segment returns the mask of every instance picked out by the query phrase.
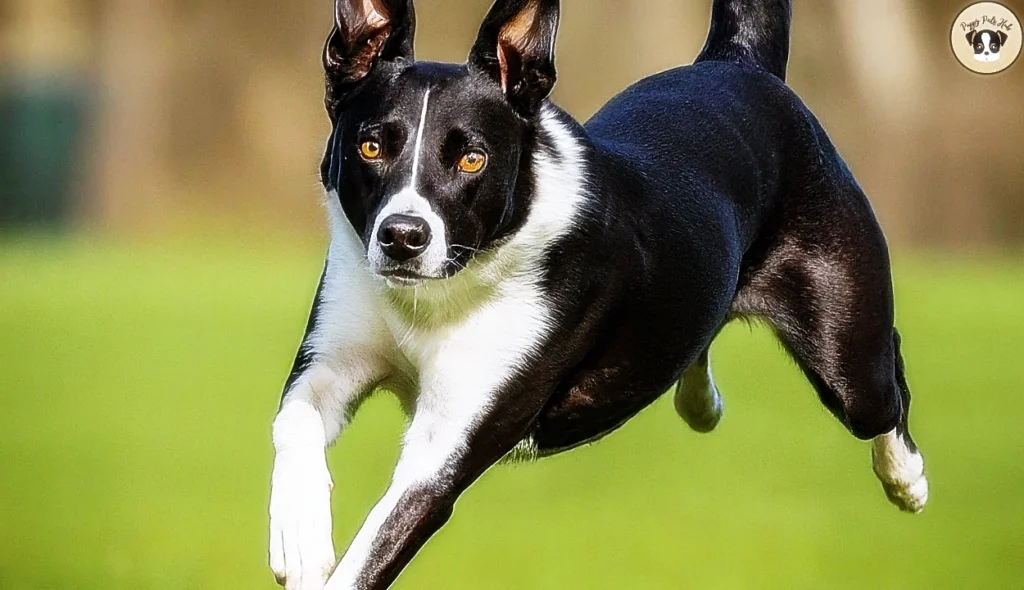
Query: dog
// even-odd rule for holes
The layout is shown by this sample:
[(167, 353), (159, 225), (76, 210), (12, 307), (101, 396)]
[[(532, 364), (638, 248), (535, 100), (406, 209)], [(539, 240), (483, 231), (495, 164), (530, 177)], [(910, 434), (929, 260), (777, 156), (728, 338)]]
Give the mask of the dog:
[[(413, 0), (336, 0), (334, 27), (325, 46), (326, 106), (332, 128), (320, 170), (332, 239), (309, 322), (273, 426), (275, 455), (270, 506), (270, 565), (288, 590), (388, 588), (427, 540), (450, 519), (456, 499), (489, 468), (504, 459), (544, 457), (590, 443), (613, 431), (675, 386), (675, 409), (695, 431), (712, 431), (724, 409), (712, 375), (708, 349), (723, 326), (734, 318), (761, 321), (772, 328), (831, 412), (858, 438), (872, 441), (873, 468), (890, 500), (905, 511), (920, 512), (929, 495), (923, 460), (908, 430), (909, 393), (894, 318), (892, 281), (886, 241), (865, 195), (817, 119), (785, 84), (792, 12), (789, 0), (714, 0), (709, 38), (694, 64), (644, 78), (615, 97), (583, 125), (549, 101), (556, 78), (554, 50), (561, 9), (558, 0), (497, 0), (484, 20), (466, 64), (415, 61), (413, 51), (415, 20)], [(377, 389), (395, 393), (410, 417), (392, 482), (337, 563), (331, 535), (331, 486), (325, 452), (352, 420), (361, 403)]]
[(968, 43), (973, 46), (975, 59), (980, 62), (994, 62), (1000, 60), (1000, 51), (1002, 47), (1006, 42), (1009, 36), (1003, 31), (986, 30), (973, 30), (966, 35)]

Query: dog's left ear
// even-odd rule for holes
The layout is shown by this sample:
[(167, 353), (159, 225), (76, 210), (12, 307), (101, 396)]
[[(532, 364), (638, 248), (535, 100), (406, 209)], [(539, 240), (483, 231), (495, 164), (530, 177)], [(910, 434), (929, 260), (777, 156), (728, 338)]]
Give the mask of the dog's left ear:
[(977, 32), (976, 30), (972, 30), (966, 34), (966, 38), (969, 44), (973, 45)]
[(1005, 45), (1006, 41), (1007, 41), (1008, 37), (1007, 33), (1001, 30), (997, 32), (997, 36), (999, 37), (1001, 45)]
[(556, 80), (554, 52), (560, 13), (559, 0), (497, 0), (485, 19), (469, 58), (470, 65), (482, 71), (499, 83), (513, 108), (524, 117), (531, 117), (536, 114), (544, 100), (550, 95)]
[(367, 76), (378, 60), (412, 59), (415, 28), (415, 13), (412, 0), (335, 0), (335, 26), (325, 46), (323, 59), (325, 70), (334, 77), (336, 82), (343, 84), (358, 82)]

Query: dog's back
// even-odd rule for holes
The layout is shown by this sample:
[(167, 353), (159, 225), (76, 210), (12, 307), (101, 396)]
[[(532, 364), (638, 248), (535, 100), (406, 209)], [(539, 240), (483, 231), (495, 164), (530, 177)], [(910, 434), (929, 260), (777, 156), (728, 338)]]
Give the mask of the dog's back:
[[(803, 166), (807, 160), (800, 158), (817, 137), (813, 119), (793, 92), (781, 80), (759, 68), (744, 64), (710, 61), (667, 71), (642, 80), (614, 98), (585, 125), (589, 138), (605, 152), (623, 161), (628, 169), (642, 170), (651, 190), (645, 192), (641, 207), (656, 207), (665, 213), (660, 217), (670, 222), (684, 212), (717, 207), (716, 201), (723, 199), (736, 208), (739, 217), (748, 222), (741, 225), (740, 248), (745, 250), (750, 244), (766, 205), (771, 206), (782, 191), (786, 167)], [(619, 202), (627, 207), (631, 200), (627, 198)]]
[[(883, 262), (880, 270), (888, 277), (886, 246), (868, 200), (817, 118), (785, 83), (789, 46), (791, 9), (789, 0), (715, 0), (710, 35), (702, 52), (693, 65), (675, 68), (640, 80), (609, 101), (584, 126), (582, 133), (595, 148), (594, 165), (620, 181), (605, 184), (602, 208), (630, 228), (621, 230), (643, 233), (654, 245), (642, 257), (649, 277), (680, 293), (681, 305), (701, 308), (700, 295), (687, 292), (689, 277), (695, 270), (723, 281), (736, 272), (741, 278), (732, 312), (745, 313), (750, 293), (745, 289), (764, 265), (766, 257), (786, 243), (800, 242), (808, 248), (829, 250), (837, 258), (849, 250), (872, 250), (871, 260)], [(865, 243), (850, 247), (845, 230), (853, 230)], [(859, 261), (851, 252), (847, 259)]]
[[(713, 210), (724, 204), (737, 210), (737, 248), (745, 251), (755, 239), (764, 216), (784, 193), (792, 195), (794, 189), (783, 185), (788, 178), (816, 174), (816, 170), (802, 169), (819, 163), (824, 168), (843, 168), (841, 160), (813, 115), (785, 82), (790, 40), (791, 8), (789, 0), (715, 0), (707, 43), (693, 65), (672, 69), (639, 81), (609, 101), (585, 126), (589, 139), (631, 169), (642, 170), (652, 190), (646, 192), (642, 207), (654, 207), (665, 212), (661, 217), (670, 223), (683, 211)], [(825, 158), (811, 157), (809, 152), (820, 150)]]

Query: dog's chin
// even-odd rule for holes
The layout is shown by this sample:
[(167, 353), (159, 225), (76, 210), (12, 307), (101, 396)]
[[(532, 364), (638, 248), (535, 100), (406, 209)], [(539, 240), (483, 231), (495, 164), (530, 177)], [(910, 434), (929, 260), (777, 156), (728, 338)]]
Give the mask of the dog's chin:
[(395, 289), (411, 289), (419, 286), (429, 281), (441, 280), (439, 277), (433, 277), (402, 269), (378, 270), (377, 275), (383, 279), (385, 284), (390, 288)]
[(411, 289), (419, 286), (424, 283), (427, 279), (396, 276), (388, 276), (384, 277), (387, 287), (394, 289)]
[(998, 61), (1001, 56), (997, 53), (989, 55), (988, 56), (980, 54), (975, 54), (975, 59), (980, 62), (987, 63)]

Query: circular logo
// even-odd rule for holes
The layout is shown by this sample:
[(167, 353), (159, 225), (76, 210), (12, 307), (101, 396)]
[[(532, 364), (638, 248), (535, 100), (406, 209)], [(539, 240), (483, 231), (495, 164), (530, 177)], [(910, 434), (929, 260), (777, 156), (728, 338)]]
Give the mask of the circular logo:
[(951, 36), (951, 45), (955, 56), (960, 63), (968, 69), (978, 74), (994, 74), (1004, 71), (1014, 63), (1021, 52), (1023, 41), (1020, 22), (1014, 13), (1004, 5), (994, 2), (980, 2), (967, 7), (957, 17), (953, 24)]

